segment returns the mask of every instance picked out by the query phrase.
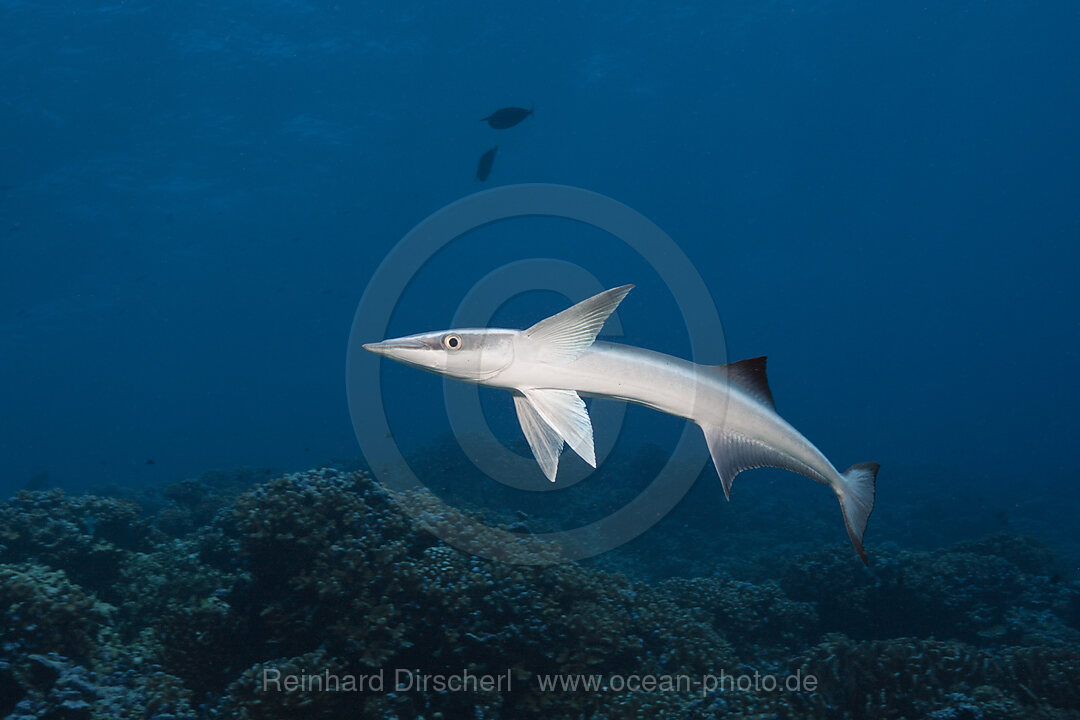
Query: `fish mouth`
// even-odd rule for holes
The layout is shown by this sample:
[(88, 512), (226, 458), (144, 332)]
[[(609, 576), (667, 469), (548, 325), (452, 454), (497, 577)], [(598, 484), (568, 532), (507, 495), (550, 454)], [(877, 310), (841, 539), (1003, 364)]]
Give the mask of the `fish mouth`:
[(362, 344), (363, 349), (376, 354), (385, 355), (395, 350), (404, 349), (421, 349), (426, 347), (425, 343), (412, 339), (395, 339), (374, 343)]

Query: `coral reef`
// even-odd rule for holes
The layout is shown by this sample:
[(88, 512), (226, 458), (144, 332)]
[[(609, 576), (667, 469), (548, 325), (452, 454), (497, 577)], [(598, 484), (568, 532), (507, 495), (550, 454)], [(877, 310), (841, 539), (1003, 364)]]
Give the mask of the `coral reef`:
[(191, 693), (178, 679), (144, 663), (139, 656), (117, 657), (97, 670), (78, 664), (59, 654), (51, 653), (44, 655), (29, 655), (11, 666), (13, 683), (1, 697), (8, 703), (0, 703), (0, 709), (8, 720), (91, 720), (95, 719), (126, 720), (195, 720), (200, 716), (191, 704)]
[(167, 485), (161, 492), (162, 503), (154, 509), (154, 525), (168, 535), (177, 537), (196, 531), (209, 523), (219, 510), (228, 506), (236, 496), (256, 483), (271, 480), (274, 475), (269, 469), (245, 467), (229, 471), (221, 470), (208, 471), (195, 478), (187, 479)]
[(1011, 614), (1020, 609), (1049, 608), (1056, 622), (1076, 624), (1071, 609), (1077, 595), (1075, 586), (1050, 582), (1046, 576), (1025, 573), (1009, 557), (1037, 573), (1047, 568), (1046, 562), (1031, 564), (1033, 540), (1014, 536), (996, 537), (982, 544), (968, 543), (929, 553), (909, 553), (887, 545), (880, 548), (870, 568), (854, 567), (845, 552), (826, 548), (800, 557), (790, 564), (780, 585), (791, 598), (815, 603), (825, 632), (839, 631), (860, 638), (874, 638), (912, 636), (962, 639), (973, 642), (991, 642), (1006, 631)]
[[(423, 529), (427, 523), (446, 523), (445, 532), (466, 524), (451, 516), (426, 514), (423, 498), (403, 498), (420, 520), (412, 524), (385, 491), (363, 475), (324, 471), (288, 476), (262, 486), (237, 499), (233, 513), (238, 522), (222, 531), (236, 533), (253, 581), (241, 603), (259, 602), (247, 614), (258, 619), (256, 632), (266, 647), (295, 658), (325, 647), (354, 674), (369, 674), (385, 666), (415, 668), (426, 673), (446, 672), (448, 668), (466, 667), (477, 673), (496, 673), (508, 669), (525, 684), (537, 672), (599, 672), (621, 667), (639, 672), (687, 672), (701, 665), (734, 660), (726, 642), (712, 628), (665, 597), (618, 576), (610, 576), (573, 565), (505, 565), (483, 561), (441, 544)], [(397, 699), (397, 710), (421, 713), (430, 710), (412, 693)], [(666, 649), (672, 636), (686, 638), (676, 649)], [(478, 701), (458, 695), (446, 698), (445, 703)]]
[(139, 518), (140, 510), (133, 502), (90, 495), (70, 496), (58, 489), (40, 492), (21, 491), (0, 507), (0, 562), (17, 563), (33, 560), (64, 571), (77, 583), (98, 591), (106, 591), (117, 576), (126, 551), (145, 547), (149, 526)]
[(817, 678), (821, 692), (784, 696), (776, 709), (782, 716), (863, 718), (944, 717), (1012, 718), (1017, 717), (1068, 717), (1067, 712), (1080, 708), (1080, 693), (1075, 682), (1080, 664), (1080, 652), (1075, 649), (1013, 648), (1000, 652), (978, 649), (960, 642), (910, 638), (876, 641), (854, 641), (840, 634), (829, 636), (793, 662), (798, 669)]
[(817, 613), (812, 603), (795, 601), (788, 597), (774, 580), (757, 584), (718, 577), (708, 578), (676, 579), (667, 581), (662, 586), (676, 601), (691, 611), (696, 609), (705, 614), (712, 626), (740, 650), (766, 650), (771, 647), (785, 648), (807, 642), (815, 633), (818, 627)]
[[(0, 718), (156, 718), (160, 720), (328, 718), (691, 718), (695, 717), (880, 718), (1080, 718), (1077, 675), (1080, 664), (1080, 585), (1059, 575), (1052, 552), (1029, 538), (1002, 533), (923, 553), (879, 545), (870, 569), (852, 561), (848, 548), (824, 547), (755, 565), (748, 560), (661, 582), (634, 573), (633, 554), (614, 560), (621, 574), (577, 563), (556, 564), (554, 550), (526, 532), (504, 532), (526, 521), (509, 517), (498, 527), (478, 531), (479, 517), (467, 510), (446, 508), (427, 492), (392, 493), (363, 473), (325, 469), (280, 476), (242, 491), (238, 483), (201, 479), (170, 485), (164, 503), (142, 510), (130, 501), (49, 491), (21, 492), (0, 508)], [(439, 687), (395, 687), (398, 669), (416, 678), (461, 675), (498, 678), (505, 684), (453, 692)], [(457, 549), (481, 541), (502, 543), (508, 562), (489, 561)], [(782, 692), (759, 684), (760, 677), (814, 678), (815, 686)], [(543, 689), (541, 683), (556, 677), (585, 679), (577, 688)], [(307, 686), (289, 689), (269, 681), (286, 677), (306, 678)], [(367, 689), (325, 688), (347, 678)], [(662, 685), (665, 679), (696, 679), (697, 685)], [(728, 685), (703, 680), (726, 674)]]
[(111, 608), (99, 602), (77, 585), (71, 584), (63, 570), (51, 570), (39, 565), (0, 565), (0, 642), (13, 645), (26, 652), (42, 653), (55, 651), (77, 658), (85, 658), (95, 643), (96, 636), (110, 620)]

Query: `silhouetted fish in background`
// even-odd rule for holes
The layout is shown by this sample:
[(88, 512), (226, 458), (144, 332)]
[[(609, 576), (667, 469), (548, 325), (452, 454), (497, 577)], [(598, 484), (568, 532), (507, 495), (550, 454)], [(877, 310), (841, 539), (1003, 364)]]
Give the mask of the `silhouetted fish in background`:
[(527, 109), (516, 107), (507, 107), (498, 110), (485, 118), (481, 119), (481, 123), (485, 121), (494, 129), (506, 129), (514, 126), (518, 124), (531, 114), (533, 113), (533, 109)]
[(479, 181), (486, 181), (491, 171), (495, 155), (498, 150), (498, 146), (495, 146), (481, 156), (478, 164), (476, 176)]

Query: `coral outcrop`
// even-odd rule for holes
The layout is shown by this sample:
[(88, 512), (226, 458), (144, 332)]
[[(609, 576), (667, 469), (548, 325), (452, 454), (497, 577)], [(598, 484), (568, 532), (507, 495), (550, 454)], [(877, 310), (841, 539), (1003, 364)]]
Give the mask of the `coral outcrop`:
[[(618, 559), (621, 574), (579, 564), (552, 564), (554, 552), (525, 532), (482, 531), (504, 540), (508, 562), (490, 561), (457, 549), (476, 542), (480, 518), (465, 509), (448, 509), (424, 492), (393, 494), (364, 473), (323, 469), (277, 477), (247, 489), (197, 479), (172, 486), (157, 506), (141, 508), (130, 501), (49, 491), (23, 492), (0, 506), (0, 718), (156, 718), (160, 720), (330, 718), (667, 718), (720, 717), (853, 718), (1079, 718), (1080, 586), (1061, 575), (1049, 550), (1029, 538), (1003, 533), (924, 553), (879, 546), (870, 569), (853, 561), (847, 548), (823, 548), (753, 568), (748, 560), (701, 575), (657, 582), (635, 574), (632, 554)], [(464, 675), (492, 680), (455, 693), (429, 679)], [(398, 671), (412, 682), (399, 688)]]

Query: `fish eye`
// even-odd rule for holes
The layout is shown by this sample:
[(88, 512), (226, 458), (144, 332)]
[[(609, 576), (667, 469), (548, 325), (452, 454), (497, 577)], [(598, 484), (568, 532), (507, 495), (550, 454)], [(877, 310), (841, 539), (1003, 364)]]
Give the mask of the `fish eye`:
[(462, 344), (462, 340), (460, 336), (455, 334), (449, 334), (443, 337), (442, 342), (443, 347), (448, 350), (457, 350), (461, 348)]

